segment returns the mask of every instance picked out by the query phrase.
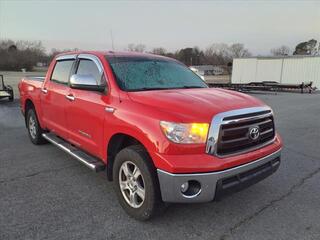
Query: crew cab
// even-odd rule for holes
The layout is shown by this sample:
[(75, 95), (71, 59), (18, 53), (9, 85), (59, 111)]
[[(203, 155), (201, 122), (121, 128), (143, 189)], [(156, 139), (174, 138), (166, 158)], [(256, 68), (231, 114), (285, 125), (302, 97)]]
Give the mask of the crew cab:
[(35, 145), (50, 142), (96, 172), (105, 171), (108, 179), (113, 182), (114, 188), (121, 205), (130, 216), (140, 220), (146, 220), (160, 212), (166, 202), (191, 203), (212, 201), (251, 185), (274, 173), (279, 167), (282, 142), (275, 130), (273, 112), (271, 108), (256, 98), (239, 92), (210, 88), (195, 74), (183, 64), (171, 58), (149, 54), (106, 51), (107, 52), (69, 52), (56, 56), (50, 65), (45, 78), (23, 78), (19, 84), (21, 110), (24, 117), (30, 139)]

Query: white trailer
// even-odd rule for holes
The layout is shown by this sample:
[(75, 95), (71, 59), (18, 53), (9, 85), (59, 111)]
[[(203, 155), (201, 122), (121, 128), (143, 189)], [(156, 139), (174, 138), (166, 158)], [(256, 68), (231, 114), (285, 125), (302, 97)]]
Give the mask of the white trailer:
[(313, 86), (314, 86), (320, 89), (320, 56), (289, 56), (287, 57), (259, 57), (241, 58), (237, 58), (233, 60), (233, 66), (231, 83), (237, 84), (238, 83), (262, 82), (265, 81), (274, 81), (283, 84), (297, 84), (313, 82)]

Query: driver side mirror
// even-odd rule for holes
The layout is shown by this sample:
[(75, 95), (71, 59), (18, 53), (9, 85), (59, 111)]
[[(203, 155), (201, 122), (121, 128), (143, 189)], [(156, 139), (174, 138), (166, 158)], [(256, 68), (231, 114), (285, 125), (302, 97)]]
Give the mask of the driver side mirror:
[(106, 87), (105, 85), (98, 85), (97, 81), (96, 80), (92, 75), (86, 74), (73, 74), (70, 79), (70, 87), (74, 89), (89, 90), (93, 91), (104, 92)]

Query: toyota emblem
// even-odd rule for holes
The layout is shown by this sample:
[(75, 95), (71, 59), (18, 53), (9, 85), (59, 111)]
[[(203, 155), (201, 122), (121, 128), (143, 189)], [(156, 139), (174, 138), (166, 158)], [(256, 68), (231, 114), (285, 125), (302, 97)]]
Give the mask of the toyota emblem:
[(250, 139), (254, 140), (254, 141), (258, 139), (260, 135), (260, 132), (259, 127), (253, 127), (249, 129), (249, 135)]

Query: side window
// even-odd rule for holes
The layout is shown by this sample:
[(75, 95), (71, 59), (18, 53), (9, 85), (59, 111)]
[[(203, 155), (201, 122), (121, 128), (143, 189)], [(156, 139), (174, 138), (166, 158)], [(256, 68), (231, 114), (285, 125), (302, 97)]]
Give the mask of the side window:
[(52, 74), (51, 79), (53, 81), (64, 84), (68, 84), (69, 80), (69, 76), (74, 60), (60, 60), (62, 61), (57, 61)]
[(105, 82), (104, 78), (102, 78), (102, 75), (99, 70), (97, 66), (92, 60), (84, 59), (80, 59), (77, 71), (77, 74), (92, 75), (95, 79), (98, 85), (104, 84)]

